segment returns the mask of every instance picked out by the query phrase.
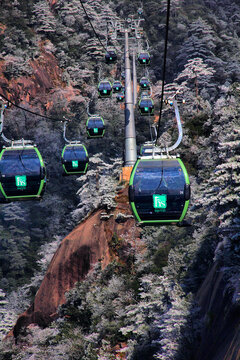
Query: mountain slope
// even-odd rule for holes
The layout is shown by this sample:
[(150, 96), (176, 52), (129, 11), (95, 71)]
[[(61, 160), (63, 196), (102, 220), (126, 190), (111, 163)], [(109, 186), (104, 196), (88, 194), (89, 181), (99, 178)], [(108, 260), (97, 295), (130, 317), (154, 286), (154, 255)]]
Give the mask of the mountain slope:
[[(239, 360), (239, 240), (240, 236), (239, 187), (240, 170), (239, 165), (240, 60), (239, 46), (240, 26), (238, 14), (240, 9), (237, 1), (202, 0), (197, 2), (172, 0), (167, 63), (167, 84), (164, 95), (172, 95), (179, 89), (179, 101), (184, 98), (187, 105), (179, 105), (184, 129), (184, 136), (179, 152), (189, 172), (192, 186), (192, 197), (188, 217), (192, 224), (190, 228), (167, 227), (145, 227), (139, 236), (134, 220), (120, 214), (125, 211), (129, 215), (126, 204), (113, 211), (113, 196), (121, 166), (119, 158), (123, 151), (124, 133), (124, 114), (112, 100), (101, 101), (96, 98), (96, 85), (101, 77), (114, 79), (122, 69), (103, 64), (104, 51), (95, 37), (79, 2), (74, 0), (30, 1), (3, 1), (1, 15), (1, 90), (17, 103), (60, 119), (65, 116), (72, 120), (68, 128), (68, 137), (86, 142), (90, 156), (89, 173), (79, 179), (61, 178), (60, 154), (63, 144), (61, 123), (52, 123), (12, 109), (6, 112), (5, 133), (11, 138), (30, 137), (37, 143), (48, 164), (50, 177), (45, 197), (40, 204), (9, 204), (1, 208), (1, 286), (6, 293), (27, 282), (33, 275), (37, 278), (40, 245), (51, 243), (56, 234), (65, 239), (55, 256), (37, 293), (32, 307), (19, 318), (14, 330), (19, 346), (3, 344), (0, 358), (27, 359), (32, 355), (44, 359), (108, 359), (112, 358), (178, 360)], [(149, 73), (153, 86), (157, 113), (161, 89), (166, 1), (151, 0), (143, 4), (145, 37), (138, 46), (145, 48), (149, 39), (152, 58)], [(106, 18), (117, 16), (124, 20), (141, 5), (139, 1), (85, 1), (86, 8), (101, 39), (105, 42)], [(88, 102), (92, 112), (101, 113), (106, 121), (106, 137), (93, 143), (85, 137), (86, 110)], [(166, 144), (176, 137), (172, 110), (164, 106), (160, 142)], [(149, 123), (136, 114), (137, 141), (139, 145), (149, 139)], [(38, 286), (30, 291), (33, 299)], [(143, 74), (143, 69), (138, 68), (139, 79)], [(105, 256), (101, 267), (98, 260)], [(7, 306), (3, 300), (0, 306)], [(21, 344), (28, 345), (21, 350)], [(80, 280), (74, 288), (74, 282)], [(88, 251), (93, 247), (94, 253)]]
[[(13, 330), (14, 336), (17, 337), (22, 327), (30, 324), (35, 323), (41, 326), (46, 326), (57, 317), (57, 310), (59, 306), (66, 302), (65, 293), (75, 286), (75, 284), (83, 279), (99, 260), (103, 269), (112, 261), (109, 247), (114, 234), (118, 237), (127, 236), (127, 233), (132, 230), (134, 220), (130, 211), (127, 199), (127, 188), (119, 193), (116, 199), (117, 203), (116, 209), (108, 215), (103, 210), (99, 209), (91, 215), (77, 227), (61, 242), (60, 246), (51, 261), (44, 278), (36, 295), (32, 306), (23, 314), (19, 318)], [(135, 236), (139, 233), (136, 229)], [(105, 216), (106, 220), (102, 220)]]

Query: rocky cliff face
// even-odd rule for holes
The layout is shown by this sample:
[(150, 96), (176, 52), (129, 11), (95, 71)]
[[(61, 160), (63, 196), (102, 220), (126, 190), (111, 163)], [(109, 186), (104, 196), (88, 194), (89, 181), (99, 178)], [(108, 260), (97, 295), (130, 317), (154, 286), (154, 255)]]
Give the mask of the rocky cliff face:
[[(62, 80), (63, 71), (59, 66), (58, 61), (52, 52), (52, 43), (47, 40), (45, 41), (40, 41), (38, 45), (39, 51), (39, 55), (34, 59), (29, 60), (25, 65), (29, 67), (30, 76), (25, 76), (13, 77), (9, 80), (7, 73), (16, 65), (14, 65), (17, 60), (15, 56), (8, 56), (7, 59), (0, 61), (0, 86), (2, 93), (14, 102), (18, 103), (21, 99), (22, 104), (30, 102), (32, 106), (36, 105), (37, 106), (41, 105), (40, 109), (43, 110), (51, 111), (53, 105), (62, 100), (66, 99), (66, 104), (70, 102), (75, 96), (80, 95), (80, 90), (73, 88), (71, 82), (68, 84)], [(83, 103), (84, 101), (83, 96), (81, 98)], [(67, 104), (65, 110), (67, 112)]]
[[(127, 236), (135, 226), (135, 221), (131, 213), (128, 202), (127, 187), (116, 196), (117, 205), (115, 210), (108, 215), (103, 209), (97, 210), (78, 226), (67, 236), (62, 241), (50, 264), (32, 305), (27, 311), (20, 316), (13, 330), (14, 337), (17, 337), (22, 327), (25, 327), (32, 323), (38, 324), (40, 326), (46, 326), (57, 317), (57, 308), (65, 302), (65, 292), (69, 291), (75, 284), (83, 279), (97, 262), (101, 261), (102, 268), (106, 267), (112, 259), (112, 254), (109, 248), (113, 235), (122, 236)], [(135, 240), (139, 235), (139, 231), (135, 229)]]

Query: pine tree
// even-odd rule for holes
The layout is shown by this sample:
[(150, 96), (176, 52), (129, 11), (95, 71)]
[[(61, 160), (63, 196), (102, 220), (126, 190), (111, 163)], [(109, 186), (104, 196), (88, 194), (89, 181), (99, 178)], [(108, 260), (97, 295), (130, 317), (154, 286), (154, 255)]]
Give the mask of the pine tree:
[(199, 17), (197, 20), (190, 24), (187, 37), (183, 43), (178, 53), (177, 58), (178, 63), (180, 67), (184, 66), (186, 64), (186, 60), (189, 60), (195, 58), (200, 58), (204, 60), (207, 64), (212, 66), (214, 64), (216, 56), (215, 56), (214, 52), (216, 45), (217, 40), (217, 36), (214, 32), (211, 27), (206, 21)]
[(180, 86), (184, 88), (190, 85), (191, 88), (191, 83), (194, 84), (195, 89), (195, 93), (196, 99), (199, 95), (200, 90), (204, 88), (204, 89), (208, 88), (209, 84), (214, 73), (215, 72), (213, 68), (204, 63), (204, 62), (201, 58), (197, 57), (197, 58), (190, 59), (184, 67), (184, 70), (179, 74), (175, 80), (176, 82), (180, 83)]
[(36, 28), (37, 32), (47, 35), (56, 31), (56, 25), (57, 23), (55, 18), (50, 8), (48, 3), (44, 0), (40, 0), (36, 3), (35, 3), (33, 7), (34, 21)]

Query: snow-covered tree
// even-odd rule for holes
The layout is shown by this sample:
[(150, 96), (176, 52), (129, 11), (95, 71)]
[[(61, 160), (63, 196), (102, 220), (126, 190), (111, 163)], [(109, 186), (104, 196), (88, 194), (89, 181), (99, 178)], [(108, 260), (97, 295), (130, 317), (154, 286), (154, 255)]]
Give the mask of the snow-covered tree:
[(56, 29), (57, 22), (50, 8), (49, 3), (44, 0), (40, 0), (34, 4), (33, 8), (34, 20), (37, 32), (45, 34), (55, 33)]
[(199, 17), (197, 20), (190, 24), (188, 32), (188, 36), (182, 45), (179, 51), (177, 56), (178, 62), (180, 66), (184, 66), (186, 64), (186, 60), (188, 60), (199, 57), (207, 63), (212, 65), (214, 63), (215, 57), (214, 51), (216, 44), (217, 37), (210, 25), (206, 21)]
[(215, 72), (213, 68), (204, 63), (204, 62), (201, 58), (197, 57), (197, 58), (190, 59), (184, 67), (184, 70), (179, 74), (175, 80), (176, 82), (180, 83), (181, 88), (188, 87), (186, 86), (191, 86), (191, 83), (194, 84), (196, 97), (198, 97), (200, 88), (201, 89), (206, 88), (210, 85), (211, 78)]

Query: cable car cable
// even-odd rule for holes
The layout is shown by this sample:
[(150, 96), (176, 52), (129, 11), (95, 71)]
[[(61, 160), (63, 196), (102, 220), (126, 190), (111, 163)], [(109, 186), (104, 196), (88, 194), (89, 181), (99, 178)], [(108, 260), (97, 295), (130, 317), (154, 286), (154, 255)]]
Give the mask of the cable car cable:
[[(108, 46), (109, 36), (108, 37), (109, 32), (108, 29), (108, 21), (107, 24), (107, 46), (105, 47), (109, 48), (107, 47), (111, 47), (111, 46)], [(120, 52), (121, 54), (121, 51), (118, 51), (116, 47), (114, 46), (116, 45), (112, 45), (113, 48), (117, 51), (115, 52), (118, 53)]]
[(16, 104), (10, 100), (1, 93), (0, 92), (0, 97), (1, 97), (7, 101), (14, 106), (20, 109), (37, 116), (51, 120), (56, 121), (64, 121), (61, 119), (59, 119), (40, 114), (27, 109), (20, 106)]
[(99, 36), (95, 30), (93, 25), (90, 19), (84, 6), (82, 2), (82, 0), (80, 0), (81, 5), (83, 9), (89, 23), (90, 24), (93, 31), (99, 42), (106, 52), (107, 52), (107, 49), (102, 42)]
[(159, 137), (160, 133), (160, 125), (162, 114), (163, 103), (164, 87), (165, 78), (166, 68), (167, 49), (168, 39), (169, 21), (170, 15), (170, 0), (168, 0), (167, 7), (166, 27), (165, 39), (164, 58), (163, 69), (162, 86), (161, 99), (160, 106), (160, 110), (158, 124), (157, 131), (156, 144), (157, 146), (157, 141)]

